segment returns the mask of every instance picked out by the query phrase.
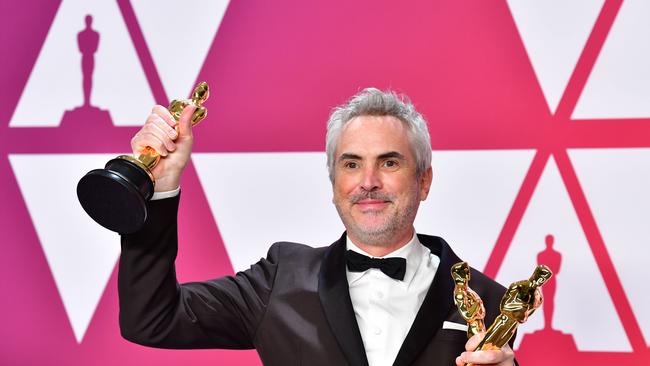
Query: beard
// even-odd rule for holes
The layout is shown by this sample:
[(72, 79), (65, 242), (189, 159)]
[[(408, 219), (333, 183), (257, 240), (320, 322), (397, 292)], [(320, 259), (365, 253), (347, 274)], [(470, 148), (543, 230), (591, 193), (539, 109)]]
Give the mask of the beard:
[(373, 215), (382, 220), (371, 224), (363, 224), (352, 216), (351, 209), (347, 210), (336, 202), (335, 203), (336, 208), (350, 236), (367, 245), (382, 247), (387, 247), (393, 245), (399, 233), (407, 228), (411, 228), (419, 205), (419, 201), (415, 193), (402, 207), (394, 207), (396, 196), (391, 194), (374, 191), (362, 191), (348, 197), (347, 200), (349, 204), (345, 207), (351, 208), (358, 202), (365, 199), (382, 200), (391, 204), (383, 210), (372, 210), (362, 213), (362, 215)]

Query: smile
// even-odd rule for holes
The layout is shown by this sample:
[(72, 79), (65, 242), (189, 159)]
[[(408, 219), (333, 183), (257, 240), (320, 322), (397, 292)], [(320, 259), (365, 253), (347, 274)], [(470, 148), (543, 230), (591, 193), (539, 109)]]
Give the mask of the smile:
[(387, 206), (390, 202), (391, 201), (372, 199), (366, 199), (358, 201), (354, 204), (358, 205), (362, 210), (371, 209), (369, 210), (376, 209), (381, 209)]

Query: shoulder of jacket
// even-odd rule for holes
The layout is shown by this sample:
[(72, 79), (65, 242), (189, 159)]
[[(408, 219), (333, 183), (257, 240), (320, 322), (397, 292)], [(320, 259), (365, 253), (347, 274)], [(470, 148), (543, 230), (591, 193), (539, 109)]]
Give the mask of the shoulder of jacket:
[(325, 251), (326, 247), (312, 247), (308, 245), (300, 243), (281, 241), (283, 242), (274, 242), (269, 249), (269, 255), (280, 257), (293, 257), (297, 256), (301, 257), (310, 256), (321, 256)]
[(470, 287), (482, 296), (485, 295), (495, 296), (501, 298), (507, 289), (501, 284), (483, 273), (471, 267), (471, 272)]

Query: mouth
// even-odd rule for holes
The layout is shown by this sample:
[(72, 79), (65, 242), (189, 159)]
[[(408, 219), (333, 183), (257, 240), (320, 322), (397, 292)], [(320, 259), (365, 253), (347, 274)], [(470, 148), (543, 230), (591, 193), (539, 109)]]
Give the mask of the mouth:
[(356, 202), (355, 201), (355, 205), (359, 206), (363, 211), (368, 210), (379, 210), (385, 208), (390, 202), (391, 201), (376, 199), (363, 199)]

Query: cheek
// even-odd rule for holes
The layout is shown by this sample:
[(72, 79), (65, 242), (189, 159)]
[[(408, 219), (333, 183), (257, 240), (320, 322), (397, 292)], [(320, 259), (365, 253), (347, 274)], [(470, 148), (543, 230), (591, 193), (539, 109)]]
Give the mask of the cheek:
[(402, 197), (404, 201), (411, 201), (415, 200), (420, 201), (422, 196), (422, 192), (421, 188), (417, 182), (415, 184), (412, 180), (410, 181), (405, 181), (399, 186), (398, 190), (394, 191), (398, 196)]
[(335, 195), (344, 196), (348, 194), (353, 192), (357, 186), (356, 182), (350, 177), (340, 174), (336, 179), (333, 186), (333, 191)]
[(336, 180), (333, 186), (333, 193), (332, 200), (334, 204), (336, 204), (340, 205), (346, 201), (346, 192), (344, 191), (344, 187), (337, 181)]
[(384, 189), (393, 192), (398, 195), (402, 196), (411, 195), (415, 190), (419, 188), (417, 183), (407, 177), (403, 176), (392, 176), (383, 181), (383, 185)]

